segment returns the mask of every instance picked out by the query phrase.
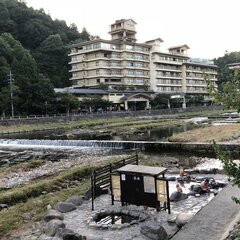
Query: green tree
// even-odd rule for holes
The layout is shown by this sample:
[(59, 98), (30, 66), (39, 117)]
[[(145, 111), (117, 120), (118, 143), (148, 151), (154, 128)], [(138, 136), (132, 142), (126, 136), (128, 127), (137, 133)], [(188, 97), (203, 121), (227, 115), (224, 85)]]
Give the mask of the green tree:
[[(18, 104), (18, 97), (19, 91), (18, 87), (13, 84), (12, 87), (12, 88), (10, 91), (10, 87), (9, 85), (5, 87), (1, 88), (0, 93), (0, 110), (2, 114), (3, 118), (4, 117), (7, 115), (11, 116), (11, 112), (12, 110), (11, 108), (13, 103), (14, 109), (14, 114), (16, 111), (16, 107), (15, 109), (17, 102)], [(12, 90), (12, 98), (11, 96), (11, 92)]]
[(56, 105), (54, 111), (58, 113), (71, 113), (73, 109), (78, 109), (79, 107), (79, 101), (77, 97), (71, 94), (67, 93), (56, 93), (54, 102), (51, 103)]
[(153, 100), (151, 102), (151, 107), (154, 109), (161, 109), (168, 108), (168, 104), (170, 100), (170, 95), (168, 94), (157, 94)]
[(46, 104), (51, 103), (55, 96), (54, 95), (53, 83), (52, 85), (51, 80), (42, 74), (40, 74), (38, 78), (38, 82), (32, 84), (33, 93), (32, 100), (33, 104), (32, 105), (32, 112), (35, 113), (40, 113), (44, 114), (46, 110)]
[(195, 95), (186, 95), (186, 102), (188, 106), (198, 106), (200, 105), (201, 107), (202, 103), (202, 102), (204, 99), (203, 95), (199, 94)]
[(68, 64), (67, 50), (59, 34), (55, 34), (50, 36), (43, 41), (40, 46), (37, 50), (37, 53), (34, 55), (40, 69), (42, 73), (43, 73), (51, 79), (51, 81), (55, 87), (62, 87), (69, 86), (70, 82), (69, 79), (69, 75), (68, 68), (66, 67)]
[[(218, 103), (222, 103), (225, 108), (232, 109), (237, 109), (238, 112), (240, 112), (240, 73), (239, 69), (236, 69), (233, 74), (233, 79), (227, 82), (222, 83), (221, 91), (217, 92), (215, 88), (213, 86), (212, 87), (210, 82), (208, 82), (208, 90), (212, 96), (213, 96), (215, 101)], [(218, 158), (222, 161), (225, 173), (229, 176), (233, 184), (234, 185), (238, 185), (236, 186), (240, 187), (240, 164), (238, 164), (231, 159), (230, 154), (220, 149), (220, 148), (214, 141), (213, 146), (216, 154)], [(240, 204), (240, 198), (238, 197), (232, 197), (235, 202), (239, 204)]]
[(86, 108), (90, 109), (91, 107), (92, 111), (96, 111), (99, 108), (101, 108), (105, 110), (112, 105), (112, 102), (108, 100), (102, 99), (101, 97), (97, 96), (88, 96), (90, 97), (86, 97), (80, 101), (80, 108), (82, 109), (86, 109)]
[(18, 91), (15, 91), (14, 95), (15, 99), (14, 103), (16, 110), (20, 113), (28, 114), (33, 113), (39, 113), (43, 111), (44, 102), (48, 99), (53, 97), (53, 86), (48, 78), (43, 76), (40, 72), (36, 62), (29, 51), (23, 48), (20, 42), (15, 40), (10, 33), (5, 33), (0, 36), (0, 64), (1, 62), (0, 71), (0, 87), (1, 97), (4, 103), (1, 109), (8, 113), (9, 113), (4, 106), (10, 106), (9, 101), (7, 97), (5, 99), (5, 95), (10, 96), (7, 92), (9, 85), (7, 81), (7, 76), (11, 68), (15, 80), (14, 83)]
[(218, 92), (214, 87), (212, 83), (208, 81), (207, 82), (208, 90), (209, 94), (213, 97), (215, 102), (218, 104), (223, 104), (224, 108), (229, 109), (233, 109), (238, 111), (239, 113), (240, 111), (240, 71), (239, 69), (235, 69), (233, 73), (233, 79), (230, 80), (230, 81), (222, 83), (221, 87), (221, 91)]
[[(237, 186), (240, 187), (240, 164), (239, 164), (231, 159), (230, 154), (220, 149), (220, 148), (214, 141), (213, 143), (213, 147), (216, 154), (218, 158), (222, 161), (224, 170), (225, 173), (230, 177), (232, 184)], [(234, 197), (233, 195), (232, 199), (237, 203), (240, 204), (240, 197)]]
[[(90, 35), (84, 27), (81, 33), (78, 31), (77, 26), (72, 23), (69, 27), (64, 20), (52, 20), (51, 16), (45, 13), (43, 9), (35, 10), (32, 8), (28, 8), (24, 1), (14, 0), (0, 0), (0, 33), (8, 33), (21, 43), (20, 46), (20, 50), (22, 46), (26, 49), (30, 50), (33, 56), (37, 62), (41, 72), (49, 78), (50, 78), (55, 87), (65, 87), (70, 85), (69, 77), (68, 54), (68, 49), (65, 47), (76, 41), (80, 42), (90, 40)], [(4, 46), (0, 43), (0, 51), (11, 50), (10, 52), (5, 52), (4, 56), (10, 66), (14, 57), (19, 58), (14, 54), (21, 52), (17, 51), (12, 55), (12, 48)]]
[(224, 83), (231, 81), (233, 77), (233, 72), (228, 68), (228, 64), (239, 62), (240, 62), (240, 52), (232, 52), (230, 53), (226, 52), (224, 56), (216, 59), (215, 58), (214, 62), (219, 68), (218, 78), (219, 90), (221, 90), (221, 85)]

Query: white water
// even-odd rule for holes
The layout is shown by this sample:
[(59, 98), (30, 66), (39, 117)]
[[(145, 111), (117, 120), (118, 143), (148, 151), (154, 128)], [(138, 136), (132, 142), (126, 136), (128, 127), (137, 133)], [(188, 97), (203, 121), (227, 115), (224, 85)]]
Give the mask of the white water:
[(18, 139), (0, 139), (0, 146), (5, 147), (25, 147), (29, 148), (33, 147), (56, 148), (98, 148), (119, 149), (130, 149), (134, 150), (139, 149), (143, 150), (144, 148), (144, 144), (140, 142), (122, 141), (105, 141), (99, 140), (101, 141), (95, 140), (38, 140)]

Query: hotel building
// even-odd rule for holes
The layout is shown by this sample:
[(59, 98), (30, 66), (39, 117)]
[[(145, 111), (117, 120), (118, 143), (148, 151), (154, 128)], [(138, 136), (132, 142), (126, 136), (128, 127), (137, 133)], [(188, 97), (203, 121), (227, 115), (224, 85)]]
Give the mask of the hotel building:
[(182, 45), (169, 48), (167, 53), (160, 50), (161, 39), (158, 39), (150, 41), (147, 42), (153, 46), (150, 53), (151, 57), (150, 67), (151, 85), (151, 89), (156, 93), (162, 93), (174, 95), (185, 95), (200, 94), (204, 96), (205, 100), (208, 99), (206, 79), (214, 82), (215, 86), (217, 86), (217, 73), (218, 67), (216, 66), (210, 61), (206, 59), (193, 59), (188, 56), (187, 51), (190, 48), (186, 45)]
[(161, 44), (163, 40), (159, 38), (142, 43), (137, 43), (135, 25), (137, 24), (131, 19), (116, 20), (110, 27), (111, 40), (96, 39), (86, 42), (70, 45), (71, 51), (69, 55), (71, 59), (69, 63), (71, 66), (71, 75), (72, 87), (80, 92), (89, 89), (103, 89), (108, 93), (105, 98), (119, 105), (123, 105), (125, 109), (129, 109), (129, 103), (144, 102), (145, 108), (149, 108), (149, 101), (154, 94), (160, 93), (184, 96), (187, 94), (202, 94), (206, 99), (208, 97), (205, 78), (212, 81), (217, 82), (217, 67), (212, 62), (200, 59), (191, 59), (186, 52), (190, 48), (186, 45), (182, 45), (169, 48), (167, 53), (161, 50)]

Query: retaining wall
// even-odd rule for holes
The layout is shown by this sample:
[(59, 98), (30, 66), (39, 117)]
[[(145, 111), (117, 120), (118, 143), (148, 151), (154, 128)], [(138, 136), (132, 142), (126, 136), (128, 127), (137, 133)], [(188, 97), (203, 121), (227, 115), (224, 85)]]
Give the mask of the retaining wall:
[(84, 119), (107, 118), (117, 117), (138, 116), (147, 116), (168, 115), (179, 114), (183, 113), (194, 112), (208, 111), (219, 110), (222, 108), (218, 106), (200, 106), (198, 107), (190, 107), (185, 109), (181, 108), (169, 109), (151, 110), (141, 111), (123, 111), (115, 112), (115, 111), (99, 113), (83, 114), (84, 113), (78, 114), (63, 115), (31, 116), (25, 117), (5, 118), (1, 118), (0, 121), (0, 125), (9, 126), (13, 125), (28, 124), (34, 124), (54, 122), (60, 122), (75, 121), (80, 119)]

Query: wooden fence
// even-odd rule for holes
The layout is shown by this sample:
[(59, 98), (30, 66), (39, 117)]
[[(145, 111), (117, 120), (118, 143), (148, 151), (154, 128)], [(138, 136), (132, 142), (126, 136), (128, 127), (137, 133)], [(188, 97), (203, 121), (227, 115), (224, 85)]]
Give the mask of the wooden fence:
[(94, 199), (101, 194), (110, 187), (111, 181), (111, 174), (115, 172), (116, 172), (117, 169), (128, 164), (134, 164), (138, 165), (138, 156), (137, 154), (121, 160), (93, 170), (91, 177), (91, 184), (92, 204), (92, 210), (94, 210)]

